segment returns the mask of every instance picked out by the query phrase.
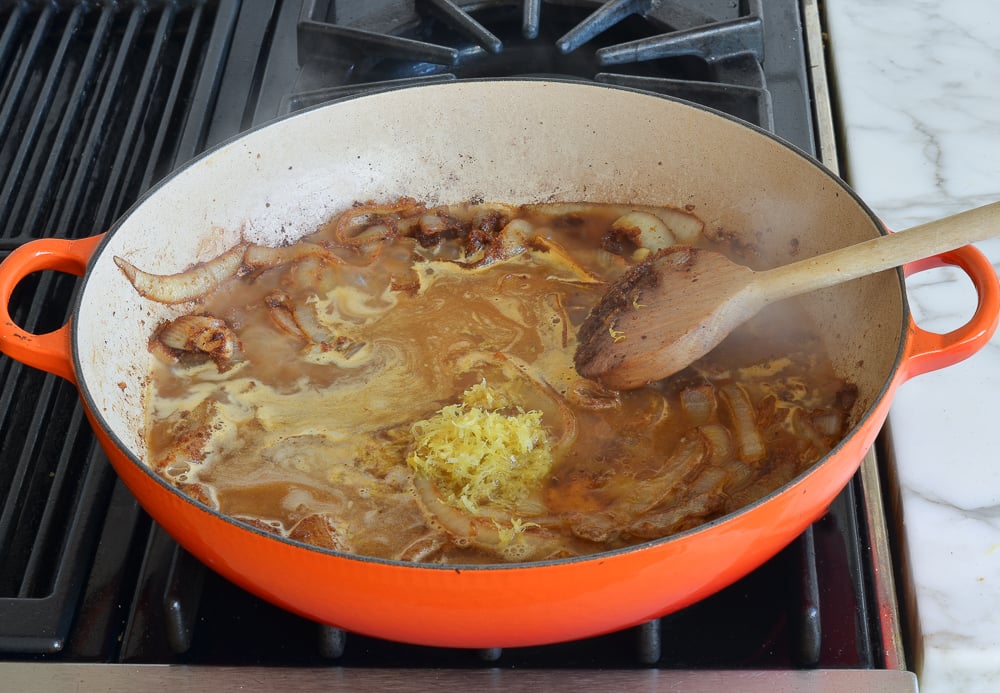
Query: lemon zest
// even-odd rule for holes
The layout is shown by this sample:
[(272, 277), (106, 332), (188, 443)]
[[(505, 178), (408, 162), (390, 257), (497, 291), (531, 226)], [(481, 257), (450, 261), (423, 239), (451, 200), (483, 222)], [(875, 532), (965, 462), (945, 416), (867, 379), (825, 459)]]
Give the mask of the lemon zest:
[[(484, 506), (494, 510), (515, 510), (519, 502), (538, 489), (551, 470), (552, 454), (548, 436), (542, 424), (540, 410), (524, 411), (510, 405), (506, 397), (491, 388), (484, 381), (473, 386), (463, 394), (461, 402), (445, 406), (430, 418), (416, 422), (411, 427), (415, 444), (406, 459), (409, 466), (426, 477), (436, 486), (445, 502), (477, 515)], [(523, 531), (523, 525), (516, 525), (514, 534)]]

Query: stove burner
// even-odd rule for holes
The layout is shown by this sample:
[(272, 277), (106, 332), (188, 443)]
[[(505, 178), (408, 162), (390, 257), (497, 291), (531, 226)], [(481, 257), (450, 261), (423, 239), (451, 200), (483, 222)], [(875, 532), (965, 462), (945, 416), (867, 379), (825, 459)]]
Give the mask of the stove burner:
[[(746, 7), (722, 6), (717, 17), (690, 10), (678, 3), (630, 0), (546, 4), (544, 15), (541, 1), (527, 0), (519, 5), (501, 0), (458, 4), (447, 0), (419, 0), (413, 3), (385, 2), (352, 3), (311, 0), (304, 3), (298, 24), (298, 59), (302, 69), (294, 92), (284, 100), (283, 111), (293, 111), (341, 97), (375, 90), (455, 79), (545, 75), (589, 80), (687, 98), (773, 130), (772, 106), (762, 65), (764, 54), (760, 0), (750, 0)], [(604, 70), (615, 65), (620, 71)]]

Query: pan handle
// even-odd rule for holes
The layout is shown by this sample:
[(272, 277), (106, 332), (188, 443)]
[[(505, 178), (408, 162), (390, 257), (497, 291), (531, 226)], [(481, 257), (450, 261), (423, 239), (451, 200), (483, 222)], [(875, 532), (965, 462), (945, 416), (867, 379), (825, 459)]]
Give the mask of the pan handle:
[(15, 287), (31, 273), (44, 270), (53, 270), (83, 276), (92, 255), (103, 237), (103, 234), (79, 240), (53, 239), (41, 239), (29, 242), (15, 249), (0, 265), (0, 352), (34, 368), (58, 375), (76, 384), (76, 378), (72, 360), (70, 321), (54, 331), (37, 335), (24, 330), (12, 320), (9, 309), (10, 300)]
[(1000, 321), (1000, 283), (995, 270), (985, 255), (975, 247), (970, 245), (904, 265), (904, 275), (909, 276), (918, 272), (947, 265), (958, 267), (966, 273), (973, 283), (978, 296), (978, 304), (975, 312), (968, 322), (955, 330), (941, 334), (920, 329), (910, 317), (909, 337), (901, 372), (904, 380), (933, 370), (940, 369), (962, 361), (981, 349), (992, 337)]

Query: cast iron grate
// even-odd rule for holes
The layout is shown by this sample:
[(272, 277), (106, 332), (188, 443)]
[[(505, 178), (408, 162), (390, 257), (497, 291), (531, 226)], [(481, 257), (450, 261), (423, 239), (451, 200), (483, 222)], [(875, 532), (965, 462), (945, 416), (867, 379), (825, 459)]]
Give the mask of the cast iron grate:
[(97, 7), (84, 2), (71, 7), (42, 2), (14, 4), (6, 15), (0, 47), (0, 72), (5, 78), (0, 109), (0, 219), (4, 251), (27, 239), (47, 235), (78, 237), (103, 231), (145, 189), (171, 169), (173, 161), (185, 161), (200, 150), (200, 128), (188, 118), (205, 118), (217, 85), (211, 74), (222, 56), (204, 55), (202, 46), (209, 44), (213, 33), (228, 31), (224, 8), (209, 8), (205, 2), (103, 4)]
[[(5, 253), (36, 237), (86, 237), (105, 230), (137, 197), (180, 162), (188, 160), (203, 148), (240, 2), (84, 3), (20, 2), (7, 4), (0, 15), (0, 250)], [(115, 477), (92, 437), (73, 385), (5, 358), (0, 361), (0, 557), (0, 651), (51, 652), (62, 650), (92, 562)], [(45, 333), (65, 323), (77, 283), (72, 277), (52, 272), (31, 274), (16, 290), (9, 307), (14, 320), (32, 333)]]
[(454, 79), (511, 76), (557, 75), (639, 88), (667, 95), (684, 97), (769, 128), (773, 126), (772, 105), (762, 65), (764, 53), (760, 0), (743, 3), (706, 3), (706, 11), (695, 11), (680, 3), (628, 0), (558, 3), (493, 1), (457, 4), (448, 0), (418, 0), (412, 3), (384, 2), (357, 3), (320, 0), (305, 0), (298, 25), (298, 59), (303, 68), (295, 92), (284, 101), (286, 110), (295, 110), (335, 98), (377, 89)]

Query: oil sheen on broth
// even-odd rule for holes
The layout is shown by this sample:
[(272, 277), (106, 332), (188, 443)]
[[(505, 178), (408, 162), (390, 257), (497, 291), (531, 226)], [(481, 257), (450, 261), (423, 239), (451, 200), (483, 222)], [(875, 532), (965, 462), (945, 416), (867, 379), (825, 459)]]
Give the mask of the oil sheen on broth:
[(579, 376), (572, 365), (577, 329), (610, 282), (651, 252), (676, 242), (717, 247), (696, 217), (679, 210), (586, 204), (523, 206), (477, 203), (431, 208), (405, 198), (389, 205), (357, 205), (291, 247), (272, 249), (246, 245), (238, 271), (200, 298), (191, 314), (161, 326), (149, 343), (157, 358), (148, 389), (146, 434), (149, 465), (184, 492), (255, 527), (324, 548), (389, 559), (458, 564), (541, 560), (601, 552), (664, 537), (727, 514), (775, 490), (825, 455), (847, 430), (856, 390), (833, 373), (817, 331), (793, 304), (763, 312), (702, 360), (668, 380), (629, 392), (613, 392)]

